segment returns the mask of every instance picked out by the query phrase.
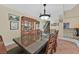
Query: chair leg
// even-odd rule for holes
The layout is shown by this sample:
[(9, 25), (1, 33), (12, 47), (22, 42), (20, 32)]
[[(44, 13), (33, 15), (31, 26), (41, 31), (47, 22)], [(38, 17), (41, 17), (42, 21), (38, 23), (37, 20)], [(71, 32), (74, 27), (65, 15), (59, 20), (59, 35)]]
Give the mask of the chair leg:
[(55, 47), (54, 52), (56, 52), (56, 48)]
[(54, 46), (54, 52), (56, 52), (56, 46)]

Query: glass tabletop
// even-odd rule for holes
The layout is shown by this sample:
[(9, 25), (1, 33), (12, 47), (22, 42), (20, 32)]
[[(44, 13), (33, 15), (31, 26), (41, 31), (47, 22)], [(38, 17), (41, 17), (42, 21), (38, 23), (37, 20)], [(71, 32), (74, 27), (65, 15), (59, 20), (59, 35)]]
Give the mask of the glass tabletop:
[[(15, 42), (17, 44), (25, 50), (29, 52), (29, 53), (37, 53), (39, 51), (37, 50), (39, 50), (45, 45), (48, 40), (48, 38), (46, 36), (45, 38), (46, 34), (45, 36), (43, 35), (41, 36), (43, 37), (36, 40), (29, 40), (25, 39), (23, 40), (20, 38), (13, 39)], [(35, 47), (35, 48), (34, 49), (34, 47)], [(37, 52), (36, 52), (36, 51), (37, 51)]]

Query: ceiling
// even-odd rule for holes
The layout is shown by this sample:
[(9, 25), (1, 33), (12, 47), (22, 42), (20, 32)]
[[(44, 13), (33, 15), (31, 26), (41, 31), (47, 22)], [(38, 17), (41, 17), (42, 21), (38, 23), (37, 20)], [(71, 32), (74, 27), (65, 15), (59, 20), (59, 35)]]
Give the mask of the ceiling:
[[(39, 18), (40, 13), (43, 13), (43, 5), (41, 4), (4, 4), (4, 6), (5, 6), (18, 11), (26, 14), (26, 16), (32, 16), (36, 18)], [(77, 5), (69, 4), (64, 4), (66, 5), (60, 4), (47, 4), (46, 7), (46, 12), (50, 14), (52, 19), (54, 19), (58, 17), (59, 15), (63, 15), (65, 13), (63, 12), (71, 9)], [(63, 9), (63, 7), (64, 7), (64, 8)]]

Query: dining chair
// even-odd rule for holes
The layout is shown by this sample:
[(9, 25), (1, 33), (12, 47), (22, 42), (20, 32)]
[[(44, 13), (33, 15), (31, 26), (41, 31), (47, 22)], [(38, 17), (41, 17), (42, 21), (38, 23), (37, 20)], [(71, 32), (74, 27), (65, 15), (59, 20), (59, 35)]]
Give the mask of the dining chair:
[(57, 43), (58, 31), (54, 31), (56, 32), (52, 33), (49, 35), (49, 39), (47, 45), (45, 53), (48, 54), (54, 54), (52, 53), (56, 52)]

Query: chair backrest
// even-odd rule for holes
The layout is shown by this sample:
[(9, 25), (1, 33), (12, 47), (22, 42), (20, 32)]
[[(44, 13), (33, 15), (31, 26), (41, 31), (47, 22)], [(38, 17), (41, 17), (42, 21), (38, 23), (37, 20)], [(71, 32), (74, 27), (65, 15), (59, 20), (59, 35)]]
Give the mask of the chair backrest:
[(51, 54), (55, 52), (56, 52), (57, 42), (58, 31), (57, 31), (53, 34), (54, 33), (50, 34), (47, 46), (46, 48), (46, 52), (44, 53)]
[(6, 48), (3, 41), (1, 34), (0, 37), (0, 54), (2, 54), (7, 53)]

